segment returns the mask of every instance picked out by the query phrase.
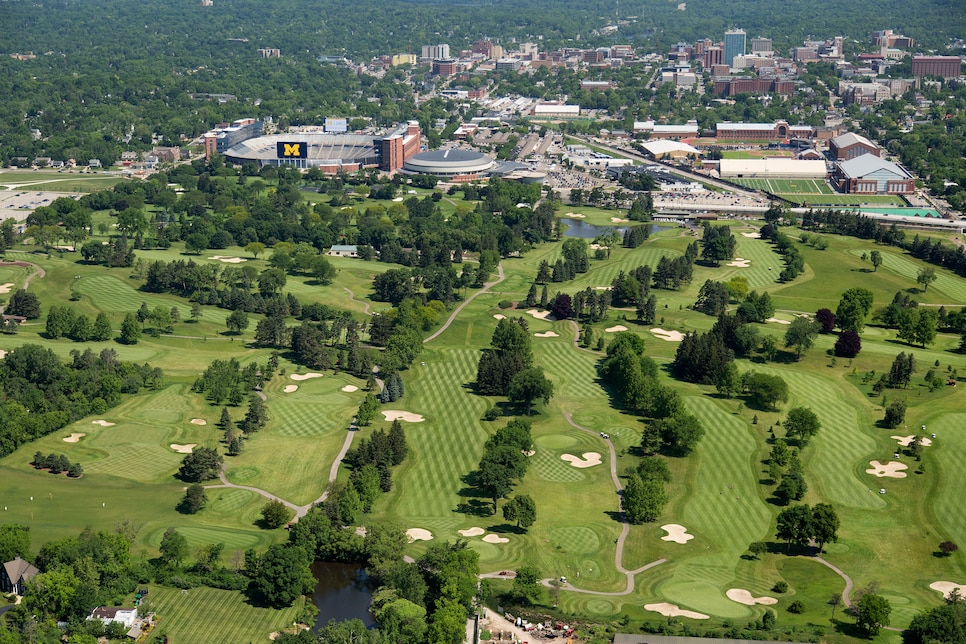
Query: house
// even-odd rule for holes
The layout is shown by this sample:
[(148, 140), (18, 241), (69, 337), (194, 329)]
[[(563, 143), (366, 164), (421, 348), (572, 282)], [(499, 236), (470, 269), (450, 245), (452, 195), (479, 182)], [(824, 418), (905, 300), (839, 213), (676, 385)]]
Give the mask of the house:
[(327, 253), (328, 256), (341, 257), (350, 257), (355, 258), (359, 257), (357, 245), (333, 245)]
[(101, 168), (102, 166), (102, 162), (98, 159), (90, 159), (88, 162), (88, 167), (93, 168)]
[(122, 623), (127, 628), (131, 628), (137, 617), (137, 608), (109, 607), (100, 606), (95, 608), (87, 619), (90, 621), (99, 620), (106, 626), (114, 622)]
[(11, 561), (4, 563), (0, 572), (0, 592), (22, 595), (24, 588), (24, 582), (39, 574), (39, 570), (33, 565), (17, 556)]

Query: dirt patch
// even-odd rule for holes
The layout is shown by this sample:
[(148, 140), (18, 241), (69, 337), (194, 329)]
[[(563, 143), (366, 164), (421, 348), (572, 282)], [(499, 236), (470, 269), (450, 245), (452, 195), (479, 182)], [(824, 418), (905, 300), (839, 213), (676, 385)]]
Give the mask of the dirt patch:
[(458, 530), (458, 534), (459, 534), (465, 537), (472, 537), (479, 536), (485, 534), (485, 529), (478, 527), (472, 527), (467, 529), (462, 530)]
[(247, 262), (248, 259), (231, 256), (224, 256), (216, 255), (209, 258), (213, 260), (218, 260), (224, 263), (233, 263), (231, 264)]
[(596, 452), (587, 452), (582, 454), (582, 458), (569, 454), (562, 454), (560, 458), (570, 463), (573, 467), (582, 468), (587, 468), (601, 464), (601, 455)]
[(709, 615), (683, 609), (675, 605), (668, 603), (658, 603), (654, 604), (648, 604), (644, 606), (645, 610), (656, 612), (668, 617), (675, 617), (680, 616), (695, 619), (709, 619)]
[(10, 293), (12, 289), (15, 285), (14, 283), (6, 283), (2, 285), (0, 285), (0, 294), (5, 294)]
[(907, 476), (902, 470), (909, 469), (906, 464), (894, 461), (883, 464), (876, 460), (870, 462), (871, 467), (865, 472), (878, 477), (903, 478)]
[(170, 444), (170, 448), (178, 453), (187, 454), (191, 454), (196, 444), (187, 444), (183, 445), (177, 444)]
[(84, 433), (72, 433), (70, 436), (63, 438), (63, 441), (69, 443), (77, 443), (83, 437), (87, 435)]
[(417, 541), (427, 541), (433, 539), (432, 533), (428, 530), (420, 528), (410, 528), (405, 532), (410, 542)]
[(506, 319), (506, 316), (498, 313), (499, 314), (494, 314), (493, 317), (498, 320), (502, 320)]
[(398, 419), (403, 421), (415, 423), (422, 422), (426, 419), (421, 415), (409, 412), (396, 410), (388, 410), (381, 412), (386, 421), (393, 421)]
[(525, 312), (538, 319), (542, 319), (547, 320), (551, 313), (550, 311), (539, 311), (536, 309), (530, 309)]
[(605, 332), (612, 333), (620, 332), (628, 330), (626, 326), (620, 325), (615, 326), (611, 327), (605, 329)]
[(293, 374), (289, 377), (293, 380), (298, 381), (303, 381), (314, 378), (318, 378), (323, 377), (323, 374), (314, 372), (311, 372), (306, 374)]
[(91, 424), (98, 425), (104, 427), (110, 427), (115, 425), (115, 423), (106, 421), (107, 420), (94, 420)]
[(742, 267), (740, 268), (750, 267), (751, 264), (750, 260), (738, 257), (732, 261), (726, 264), (726, 266), (733, 267)]
[[(912, 444), (915, 439), (915, 435), (910, 435), (908, 436), (891, 436), (891, 438), (896, 439), (899, 446), (907, 447)], [(931, 438), (922, 437), (920, 440), (920, 444), (925, 447), (926, 446), (931, 446), (932, 442)]]
[(768, 605), (773, 605), (779, 601), (775, 598), (766, 596), (758, 597), (753, 597), (749, 590), (741, 589), (733, 589), (726, 591), (726, 596), (733, 601), (749, 606), (753, 606), (757, 604)]
[(340, 389), (344, 392), (350, 393), (358, 391), (358, 387), (350, 384), (351, 385), (346, 385)]
[(190, 423), (194, 425), (202, 426), (206, 426), (208, 422), (204, 419), (196, 418), (192, 419), (191, 419)]
[(661, 328), (653, 328), (649, 331), (662, 340), (673, 342), (679, 342), (683, 340), (684, 334), (678, 331), (665, 330)]
[(780, 319), (773, 317), (766, 319), (766, 322), (776, 323), (778, 324), (785, 325), (789, 325), (792, 323), (789, 321)]
[(553, 331), (547, 331), (540, 333), (535, 333), (534, 336), (542, 338), (559, 337), (559, 334)]
[(669, 541), (681, 544), (685, 544), (695, 536), (687, 533), (687, 528), (678, 524), (666, 524), (660, 528), (668, 533), (668, 534), (660, 538), (665, 541)]
[(929, 585), (929, 588), (941, 592), (945, 598), (948, 598), (950, 594), (953, 590), (958, 590), (960, 594), (966, 596), (966, 584), (957, 584), (953, 582), (945, 581), (936, 581)]
[(484, 536), (482, 540), (488, 543), (495, 544), (499, 544), (508, 543), (509, 539), (504, 537), (500, 537), (499, 535), (490, 533)]
[(298, 390), (299, 386), (294, 384), (289, 384), (284, 387), (283, 390), (284, 393), (292, 393)]

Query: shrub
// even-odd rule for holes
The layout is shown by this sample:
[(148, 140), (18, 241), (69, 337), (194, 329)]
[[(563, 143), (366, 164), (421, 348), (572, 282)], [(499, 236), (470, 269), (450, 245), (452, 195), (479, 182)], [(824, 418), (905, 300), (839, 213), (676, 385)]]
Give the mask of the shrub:
[(805, 608), (803, 602), (799, 601), (794, 601), (789, 605), (787, 611), (796, 614), (800, 614), (804, 612)]
[(501, 309), (509, 309), (514, 307), (514, 303), (511, 301), (505, 300), (503, 300), (498, 303), (498, 307)]
[(500, 414), (499, 410), (495, 407), (488, 408), (483, 417), (483, 420), (488, 421), (494, 421), (499, 418)]
[(774, 592), (781, 593), (786, 593), (788, 589), (788, 584), (784, 581), (779, 581), (774, 584), (772, 589)]

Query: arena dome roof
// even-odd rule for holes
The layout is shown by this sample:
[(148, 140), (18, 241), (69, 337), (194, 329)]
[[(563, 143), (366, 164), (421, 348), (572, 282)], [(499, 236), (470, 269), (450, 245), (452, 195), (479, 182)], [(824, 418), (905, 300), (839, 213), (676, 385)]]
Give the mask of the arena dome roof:
[(411, 173), (442, 175), (480, 173), (488, 171), (495, 165), (495, 161), (490, 157), (475, 151), (456, 149), (448, 149), (419, 153), (405, 161), (404, 170)]

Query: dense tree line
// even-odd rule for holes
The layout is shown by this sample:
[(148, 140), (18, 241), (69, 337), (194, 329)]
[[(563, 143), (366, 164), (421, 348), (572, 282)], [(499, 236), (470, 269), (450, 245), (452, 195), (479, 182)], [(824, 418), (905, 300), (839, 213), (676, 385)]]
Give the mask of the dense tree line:
[[(476, 475), (477, 487), (493, 501), (493, 515), (497, 512), (499, 499), (508, 497), (516, 483), (522, 480), (528, 468), (528, 454), (533, 448), (530, 423), (524, 420), (514, 419), (495, 433), (484, 445), (484, 451)], [(514, 519), (520, 519), (520, 501), (510, 501), (513, 503), (511, 515)], [(529, 511), (523, 521), (529, 528)]]
[(392, 490), (392, 469), (404, 461), (408, 453), (405, 434), (399, 419), (393, 421), (388, 433), (380, 429), (373, 432), (370, 438), (361, 440), (357, 448), (346, 453), (345, 463), (352, 469), (348, 482), (340, 495), (340, 509), (343, 520), (349, 524), (354, 523), (361, 514), (371, 512), (374, 503), (384, 493)]

